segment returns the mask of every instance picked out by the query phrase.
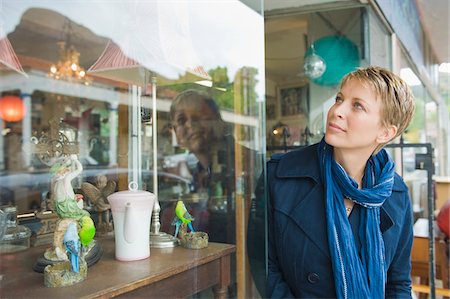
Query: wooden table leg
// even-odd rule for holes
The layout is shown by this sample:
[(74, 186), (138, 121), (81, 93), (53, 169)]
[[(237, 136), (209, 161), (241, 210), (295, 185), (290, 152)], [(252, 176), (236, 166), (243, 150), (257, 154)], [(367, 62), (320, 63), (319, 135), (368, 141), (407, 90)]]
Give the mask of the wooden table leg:
[(230, 255), (226, 255), (220, 259), (220, 273), (219, 284), (213, 287), (214, 297), (214, 298), (219, 299), (225, 299), (227, 296), (228, 287), (230, 283), (230, 270), (231, 272), (230, 263)]

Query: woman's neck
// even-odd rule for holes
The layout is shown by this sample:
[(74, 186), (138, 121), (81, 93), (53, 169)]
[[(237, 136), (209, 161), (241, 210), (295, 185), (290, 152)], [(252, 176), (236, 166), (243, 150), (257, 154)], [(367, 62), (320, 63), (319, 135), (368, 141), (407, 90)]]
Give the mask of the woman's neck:
[(205, 169), (211, 166), (212, 163), (217, 163), (217, 154), (219, 149), (225, 147), (225, 143), (224, 142), (214, 141), (215, 142), (211, 142), (211, 143), (207, 149), (204, 149), (200, 152), (193, 152), (196, 157), (199, 161), (200, 163)]
[(210, 166), (210, 159), (209, 154), (204, 152), (199, 152), (201, 153), (194, 153), (199, 162), (205, 170), (206, 169)]
[(355, 180), (358, 184), (358, 188), (362, 188), (362, 181), (364, 174), (364, 172), (367, 162), (371, 155), (371, 153), (363, 153), (359, 151), (349, 151), (334, 149), (334, 157), (335, 161), (341, 165), (349, 176)]

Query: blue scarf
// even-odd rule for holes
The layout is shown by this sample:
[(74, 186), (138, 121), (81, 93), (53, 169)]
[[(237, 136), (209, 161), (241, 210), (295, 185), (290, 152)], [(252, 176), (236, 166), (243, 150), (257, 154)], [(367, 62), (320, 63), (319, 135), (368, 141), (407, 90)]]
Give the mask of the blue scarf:
[[(333, 147), (328, 145), (323, 138), (318, 149), (320, 164), (325, 187), (328, 240), (336, 289), (337, 298), (384, 298), (384, 292), (386, 280), (386, 272), (384, 244), (380, 228), (380, 207), (391, 194), (394, 181), (394, 164), (384, 149), (369, 159), (366, 166), (362, 189), (358, 189), (358, 185), (333, 158)], [(358, 252), (350, 224), (347, 217), (344, 202), (345, 197), (362, 206), (359, 232), (361, 243), (361, 257)]]

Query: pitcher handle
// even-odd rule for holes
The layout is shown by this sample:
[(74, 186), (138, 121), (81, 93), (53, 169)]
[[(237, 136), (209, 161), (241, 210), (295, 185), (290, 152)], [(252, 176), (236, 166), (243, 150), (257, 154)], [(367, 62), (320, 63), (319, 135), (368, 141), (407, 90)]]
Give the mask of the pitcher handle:
[(137, 237), (137, 231), (140, 229), (136, 227), (137, 221), (135, 221), (135, 220), (137, 216), (135, 210), (130, 202), (128, 202), (125, 207), (125, 209), (123, 233), (124, 238), (127, 243), (134, 243)]

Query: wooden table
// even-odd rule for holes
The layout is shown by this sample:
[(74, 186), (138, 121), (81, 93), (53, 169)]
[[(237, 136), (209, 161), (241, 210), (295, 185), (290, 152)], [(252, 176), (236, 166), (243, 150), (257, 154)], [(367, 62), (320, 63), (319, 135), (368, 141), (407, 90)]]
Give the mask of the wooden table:
[[(429, 243), (428, 220), (423, 218), (417, 220), (414, 226), (414, 237), (411, 255), (411, 276), (419, 278), (418, 284), (413, 284), (413, 290), (422, 293), (430, 294), (429, 267)], [(443, 288), (435, 288), (436, 295), (445, 296), (450, 297), (449, 280), (449, 273), (450, 269), (449, 262), (446, 252), (447, 245), (443, 239), (436, 237), (435, 240), (435, 279), (440, 279), (443, 283)], [(434, 225), (435, 230), (434, 234), (437, 236), (439, 235), (438, 231)], [(426, 297), (427, 296), (422, 296), (419, 298)]]
[(181, 247), (162, 249), (151, 248), (151, 256), (145, 260), (129, 262), (121, 262), (114, 259), (114, 239), (111, 237), (99, 240), (104, 252), (99, 262), (88, 269), (88, 276), (86, 280), (72, 286), (57, 288), (45, 288), (44, 283), (44, 277), (42, 273), (33, 272), (32, 268), (37, 259), (44, 251), (45, 247), (35, 247), (22, 252), (0, 255), (0, 297), (5, 298), (105, 298), (121, 296), (128, 298), (133, 297), (158, 298), (185, 298), (209, 287), (213, 287), (215, 298), (225, 298), (230, 280), (230, 257), (235, 251), (235, 246), (226, 244), (210, 243), (207, 248), (198, 250), (185, 249)]

